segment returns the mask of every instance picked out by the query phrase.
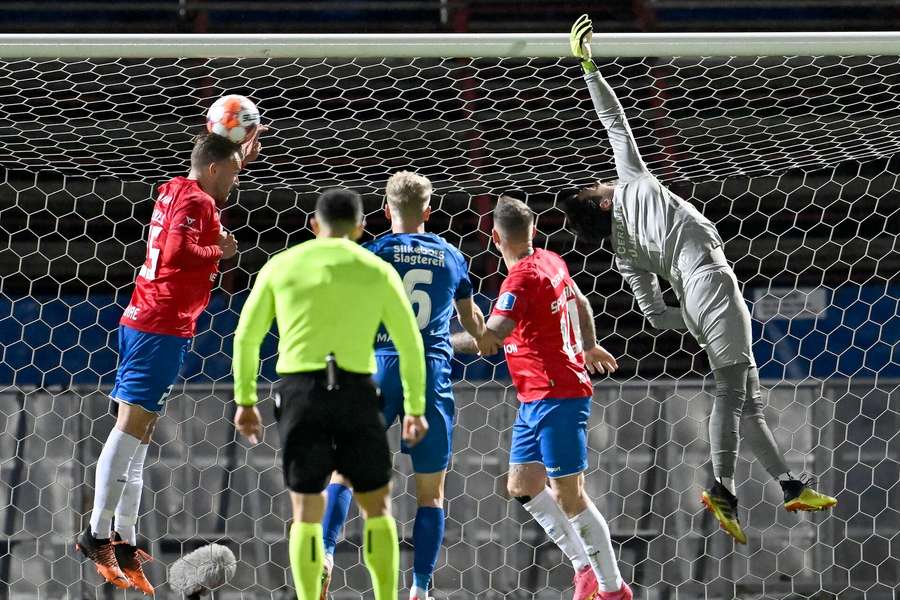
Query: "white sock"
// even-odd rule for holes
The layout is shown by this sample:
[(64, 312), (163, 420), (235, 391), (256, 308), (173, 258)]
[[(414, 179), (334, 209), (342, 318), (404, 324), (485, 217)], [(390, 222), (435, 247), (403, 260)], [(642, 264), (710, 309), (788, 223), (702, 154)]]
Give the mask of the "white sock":
[(149, 444), (140, 443), (130, 463), (128, 470), (128, 479), (115, 510), (115, 521), (114, 530), (129, 544), (136, 547), (136, 524), (140, 506), (140, 502), (143, 485), (143, 470)]
[(550, 538), (554, 541), (571, 562), (576, 572), (582, 569), (590, 563), (584, 548), (570, 522), (546, 487), (542, 492), (523, 505), (526, 509), (542, 527)]
[(417, 586), (413, 585), (410, 589), (409, 598), (411, 599), (418, 598), (422, 600), (426, 600), (428, 598), (427, 591), (417, 587)]
[(722, 477), (718, 480), (723, 486), (730, 491), (732, 495), (736, 495), (736, 490), (733, 477)]
[(572, 525), (583, 546), (589, 561), (598, 579), (599, 587), (602, 592), (615, 592), (621, 589), (623, 582), (611, 543), (608, 526), (603, 516), (592, 502), (588, 500), (588, 507), (581, 513), (570, 519)]
[(108, 539), (111, 534), (111, 524), (114, 510), (119, 501), (128, 478), (128, 467), (140, 443), (139, 439), (124, 432), (114, 427), (107, 438), (97, 462), (94, 489), (94, 502), (90, 520), (90, 525), (94, 537), (101, 539)]

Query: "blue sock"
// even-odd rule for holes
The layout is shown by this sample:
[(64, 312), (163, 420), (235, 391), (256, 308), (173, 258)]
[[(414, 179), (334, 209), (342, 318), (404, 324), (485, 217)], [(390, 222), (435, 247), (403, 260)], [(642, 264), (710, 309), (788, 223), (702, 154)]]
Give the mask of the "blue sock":
[(322, 524), (323, 528), (324, 553), (334, 555), (337, 540), (346, 521), (353, 493), (351, 489), (341, 484), (331, 483), (326, 489), (327, 501)]
[(415, 586), (424, 590), (429, 590), (433, 572), (437, 561), (444, 536), (445, 524), (444, 508), (426, 507), (419, 507), (416, 514), (413, 532), (414, 562), (413, 574)]

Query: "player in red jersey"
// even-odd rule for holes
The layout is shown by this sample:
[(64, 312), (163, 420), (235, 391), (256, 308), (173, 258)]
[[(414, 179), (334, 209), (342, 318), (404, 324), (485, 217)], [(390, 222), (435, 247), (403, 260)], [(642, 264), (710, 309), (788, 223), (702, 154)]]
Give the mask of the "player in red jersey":
[(208, 304), (220, 261), (234, 256), (238, 250), (235, 238), (220, 227), (219, 212), (237, 182), (240, 169), (258, 156), (261, 147), (256, 135), (242, 147), (218, 136), (203, 134), (196, 139), (191, 158), (191, 168), (187, 177), (177, 177), (160, 186), (149, 229), (146, 259), (137, 276), (132, 298), (122, 317), (118, 333), (120, 361), (111, 398), (119, 404), (117, 422), (106, 441), (97, 462), (93, 506), (89, 526), (76, 537), (76, 548), (95, 563), (99, 574), (119, 588), (133, 586), (151, 596), (154, 591), (140, 565), (151, 557), (136, 547), (136, 524), (143, 484), (143, 467), (154, 425), (178, 375), (195, 332), (196, 320)]
[(455, 334), (452, 339), (456, 351), (492, 354), (503, 348), (520, 404), (512, 435), (508, 492), (525, 507), (572, 562), (575, 569), (575, 600), (630, 600), (633, 594), (619, 572), (605, 519), (584, 491), (584, 471), (587, 467), (587, 424), (590, 416), (592, 388), (588, 372), (613, 372), (618, 366), (613, 356), (595, 342), (595, 329), (590, 304), (573, 281), (562, 258), (553, 252), (533, 248), (534, 215), (522, 200), (504, 194), (494, 210), (493, 242), (500, 250), (509, 272), (489, 319), (485, 335), (477, 341), (465, 333)]

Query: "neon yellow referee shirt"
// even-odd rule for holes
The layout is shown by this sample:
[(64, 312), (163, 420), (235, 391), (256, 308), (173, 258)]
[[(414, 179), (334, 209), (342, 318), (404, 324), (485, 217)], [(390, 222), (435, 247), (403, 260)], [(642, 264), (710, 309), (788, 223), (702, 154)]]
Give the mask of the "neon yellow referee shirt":
[(373, 346), (379, 324), (383, 322), (398, 351), (406, 414), (418, 416), (424, 414), (425, 361), (423, 344), (413, 311), (400, 278), (395, 269), (372, 253), (346, 238), (319, 238), (295, 246), (272, 257), (260, 271), (241, 313), (235, 333), (233, 359), (235, 401), (241, 406), (253, 406), (257, 401), (256, 389), (260, 346), (274, 319), (279, 333), (277, 373), (286, 374), (326, 369), (326, 355), (334, 353), (338, 366), (346, 371), (372, 374), (376, 368)]

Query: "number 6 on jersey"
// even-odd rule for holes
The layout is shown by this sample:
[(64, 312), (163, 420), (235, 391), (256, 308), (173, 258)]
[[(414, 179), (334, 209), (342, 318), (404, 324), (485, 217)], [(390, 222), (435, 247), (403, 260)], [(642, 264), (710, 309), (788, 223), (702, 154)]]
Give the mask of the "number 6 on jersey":
[(434, 275), (433, 271), (422, 269), (412, 269), (405, 274), (403, 278), (403, 282), (406, 293), (415, 311), (417, 324), (420, 330), (424, 329), (429, 323), (431, 319), (432, 307), (432, 301), (427, 291), (415, 287), (419, 285), (428, 285), (432, 283)]

